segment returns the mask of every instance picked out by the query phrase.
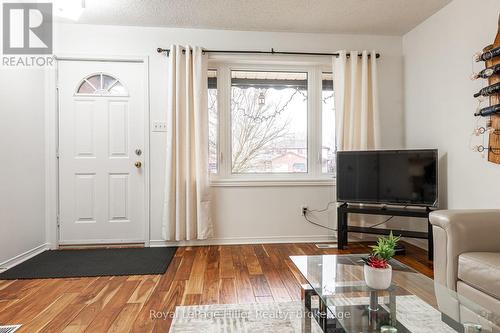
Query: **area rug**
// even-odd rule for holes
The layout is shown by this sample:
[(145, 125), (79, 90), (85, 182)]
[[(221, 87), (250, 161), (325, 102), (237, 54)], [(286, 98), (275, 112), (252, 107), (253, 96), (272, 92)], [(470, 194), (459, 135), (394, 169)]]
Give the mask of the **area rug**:
[(23, 279), (62, 278), (79, 277), (86, 277), (120, 275), (140, 275), (161, 274), (165, 273), (176, 251), (177, 247), (158, 247), (154, 248), (131, 248), (109, 249), (63, 250), (54, 250), (46, 251), (0, 274), (0, 280)]
[[(314, 320), (304, 321), (302, 302), (283, 302), (279, 303), (228, 305), (183, 306), (176, 308), (174, 317), (169, 333), (190, 333), (195, 332), (214, 333), (218, 332), (231, 333), (241, 332), (250, 333), (302, 333), (304, 325), (310, 325), (311, 333), (320, 333), (321, 330)], [(409, 294), (409, 296), (397, 296), (397, 320), (412, 333), (457, 333), (442, 321), (440, 312), (417, 297)], [(336, 306), (368, 304), (369, 299), (364, 297), (357, 298), (347, 298), (336, 300)]]

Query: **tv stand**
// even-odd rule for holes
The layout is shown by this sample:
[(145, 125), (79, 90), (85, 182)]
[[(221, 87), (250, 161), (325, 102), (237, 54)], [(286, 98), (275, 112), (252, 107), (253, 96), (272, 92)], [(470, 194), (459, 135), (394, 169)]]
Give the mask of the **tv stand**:
[[(432, 227), (429, 221), (429, 214), (433, 211), (429, 206), (421, 209), (415, 208), (380, 206), (355, 206), (344, 203), (337, 207), (337, 235), (338, 249), (343, 250), (348, 244), (348, 232), (383, 235), (389, 235), (392, 230), (395, 236), (399, 236), (411, 238), (424, 239), (428, 239), (428, 256), (429, 260), (433, 260), (433, 238)], [(348, 214), (350, 213), (373, 215), (400, 216), (422, 218), (427, 219), (427, 232), (387, 229), (367, 227), (357, 226), (348, 226)]]

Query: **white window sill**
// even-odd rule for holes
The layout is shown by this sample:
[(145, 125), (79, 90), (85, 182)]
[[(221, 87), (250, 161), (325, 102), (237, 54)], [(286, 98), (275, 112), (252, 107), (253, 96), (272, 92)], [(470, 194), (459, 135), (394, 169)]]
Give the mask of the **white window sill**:
[(215, 187), (283, 187), (287, 186), (291, 187), (304, 186), (335, 186), (336, 183), (334, 178), (319, 178), (315, 179), (212, 179), (210, 182), (210, 186)]

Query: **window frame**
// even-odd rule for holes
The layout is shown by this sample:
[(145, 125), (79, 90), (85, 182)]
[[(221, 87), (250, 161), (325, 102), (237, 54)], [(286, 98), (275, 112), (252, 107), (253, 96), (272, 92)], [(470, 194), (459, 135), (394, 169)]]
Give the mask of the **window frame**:
[[(217, 151), (218, 173), (210, 173), (210, 182), (212, 186), (329, 186), (335, 184), (335, 175), (330, 173), (322, 173), (321, 149), (322, 145), (322, 72), (332, 72), (331, 59), (320, 58), (312, 59), (282, 56), (241, 58), (230, 56), (218, 56), (212, 55), (209, 60), (208, 69), (217, 71), (217, 108), (218, 112)], [(307, 173), (252, 173), (244, 174), (232, 173), (232, 144), (231, 101), (231, 73), (233, 71), (279, 71), (302, 72), (307, 73), (307, 90), (308, 94), (307, 107)]]

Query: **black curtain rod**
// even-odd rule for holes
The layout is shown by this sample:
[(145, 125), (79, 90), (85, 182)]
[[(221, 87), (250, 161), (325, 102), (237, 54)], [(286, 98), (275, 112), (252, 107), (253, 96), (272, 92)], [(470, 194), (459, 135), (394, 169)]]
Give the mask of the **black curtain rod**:
[[(228, 50), (205, 50), (202, 52), (209, 53), (216, 53), (239, 54), (270, 54), (291, 55), (295, 55), (318, 56), (339, 56), (339, 52), (333, 53), (307, 52), (295, 52), (279, 51), (275, 51), (272, 47), (271, 51), (250, 51), (246, 50), (242, 51)], [(157, 48), (157, 53), (166, 53), (168, 57), (171, 49)], [(380, 54), (376, 52), (376, 58), (380, 58)], [(347, 57), (351, 56), (347, 52)], [(359, 56), (363, 56), (360, 53)]]

